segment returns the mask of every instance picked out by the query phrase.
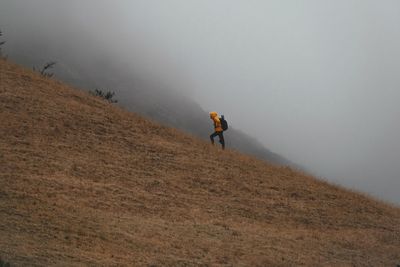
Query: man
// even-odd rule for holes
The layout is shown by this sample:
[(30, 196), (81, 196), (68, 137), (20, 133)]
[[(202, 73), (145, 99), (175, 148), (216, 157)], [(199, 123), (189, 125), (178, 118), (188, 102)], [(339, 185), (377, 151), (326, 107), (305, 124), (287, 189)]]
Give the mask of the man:
[(225, 149), (225, 145), (223, 133), (223, 130), (220, 119), (218, 118), (218, 114), (215, 112), (210, 112), (210, 119), (213, 120), (215, 132), (212, 134), (210, 136), (211, 143), (214, 145), (214, 137), (219, 136), (219, 142), (221, 143), (222, 147), (222, 149)]

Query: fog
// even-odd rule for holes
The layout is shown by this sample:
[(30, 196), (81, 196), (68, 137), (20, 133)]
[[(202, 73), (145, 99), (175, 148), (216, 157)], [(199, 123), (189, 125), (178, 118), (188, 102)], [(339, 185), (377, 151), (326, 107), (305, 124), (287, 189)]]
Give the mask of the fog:
[[(224, 113), (234, 127), (254, 137), (267, 148), (302, 166), (316, 175), (395, 203), (400, 203), (400, 144), (399, 104), (400, 66), (400, 2), (393, 0), (376, 1), (362, 0), (247, 1), (211, 0), (195, 1), (185, 0), (101, 1), (1, 0), (0, 5), (0, 27), (7, 42), (4, 48), (11, 59), (33, 65), (50, 60), (58, 61), (59, 74), (76, 78), (76, 85), (83, 75), (95, 86), (112, 86), (121, 78), (113, 73), (126, 77), (135, 72), (135, 83), (149, 87), (157, 87), (194, 101), (204, 110)], [(101, 81), (93, 74), (98, 71), (102, 76), (110, 75)], [(125, 92), (134, 86), (125, 83)], [(73, 58), (81, 59), (78, 66)]]

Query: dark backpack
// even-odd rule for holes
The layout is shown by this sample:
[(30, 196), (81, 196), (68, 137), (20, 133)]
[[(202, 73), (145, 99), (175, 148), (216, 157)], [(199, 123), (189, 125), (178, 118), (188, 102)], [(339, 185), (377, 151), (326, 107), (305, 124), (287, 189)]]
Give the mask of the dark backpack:
[(228, 123), (225, 119), (223, 114), (220, 119), (221, 125), (221, 126), (223, 130), (224, 131), (228, 130)]

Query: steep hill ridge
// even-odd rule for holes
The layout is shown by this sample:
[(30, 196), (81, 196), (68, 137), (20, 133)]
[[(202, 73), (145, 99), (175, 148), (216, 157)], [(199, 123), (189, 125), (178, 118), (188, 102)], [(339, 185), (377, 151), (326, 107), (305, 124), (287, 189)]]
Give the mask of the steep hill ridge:
[(243, 266), (294, 266), (299, 265), (328, 266), (393, 266), (400, 263), (400, 209), (359, 194), (326, 183), (286, 167), (280, 167), (231, 151), (223, 151), (189, 135), (155, 123), (111, 105), (95, 97), (0, 59), (0, 257), (16, 265), (114, 265), (193, 266), (202, 265)]

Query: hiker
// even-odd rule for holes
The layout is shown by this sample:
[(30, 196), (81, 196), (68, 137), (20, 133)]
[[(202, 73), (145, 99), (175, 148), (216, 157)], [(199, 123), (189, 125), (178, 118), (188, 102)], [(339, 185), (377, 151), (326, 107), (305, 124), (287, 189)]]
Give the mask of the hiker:
[(212, 134), (210, 136), (211, 143), (214, 145), (214, 137), (219, 136), (219, 142), (221, 143), (222, 147), (222, 149), (225, 149), (225, 143), (223, 133), (223, 131), (227, 129), (227, 124), (223, 116), (220, 118), (219, 118), (217, 113), (215, 112), (210, 112), (210, 119), (213, 120), (215, 132)]

